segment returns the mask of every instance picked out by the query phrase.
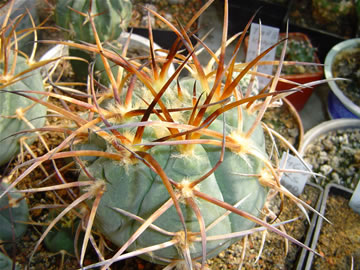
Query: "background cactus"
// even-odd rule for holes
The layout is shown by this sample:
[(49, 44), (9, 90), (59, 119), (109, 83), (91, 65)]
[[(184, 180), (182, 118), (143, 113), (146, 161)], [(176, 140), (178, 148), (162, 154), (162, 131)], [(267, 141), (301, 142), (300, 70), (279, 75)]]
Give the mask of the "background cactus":
[[(27, 203), (25, 199), (23, 199), (21, 194), (14, 192), (15, 193), (10, 193), (0, 199), (0, 241), (12, 241), (14, 235), (17, 240), (24, 234), (27, 228), (27, 224), (24, 223), (28, 221), (29, 215)], [(3, 192), (8, 186), (8, 184), (0, 183), (0, 191)], [(14, 187), (11, 191), (17, 191)]]
[[(102, 42), (107, 41), (111, 42), (119, 38), (121, 32), (126, 30), (131, 18), (132, 12), (132, 4), (130, 0), (61, 0), (56, 2), (55, 15), (55, 20), (56, 24), (66, 30), (66, 38), (70, 40), (82, 41), (88, 43), (95, 44), (95, 40), (94, 33), (88, 18), (89, 14), (93, 16), (96, 29), (98, 29), (99, 37)], [(72, 66), (76, 73), (77, 78), (82, 81), (85, 81), (87, 77), (87, 64), (81, 61), (71, 61)], [(85, 59), (90, 62), (92, 61), (92, 56), (87, 52), (70, 47), (69, 51), (70, 55)]]
[[(76, 238), (75, 233), (76, 229), (79, 225), (79, 219), (73, 220), (68, 218), (64, 218), (56, 227), (51, 230), (44, 240), (44, 243), (47, 249), (55, 253), (63, 250), (70, 254), (75, 255), (74, 240)], [(49, 213), (49, 218), (50, 222), (55, 216), (56, 218), (57, 213), (53, 211)]]
[[(13, 268), (13, 263), (11, 259), (4, 254), (0, 252), (0, 269), (5, 270), (12, 270)], [(19, 270), (21, 268), (18, 266), (19, 265), (15, 266), (15, 270)]]
[(99, 34), (100, 41), (109, 41), (117, 39), (120, 35), (122, 31), (126, 30), (131, 18), (132, 10), (132, 4), (130, 0), (60, 0), (56, 2), (55, 17), (56, 24), (65, 29), (69, 30), (68, 34), (68, 38), (74, 40), (79, 40), (94, 44), (95, 42), (95, 38), (90, 24), (86, 18), (88, 12), (91, 10), (91, 15), (94, 16), (94, 22)]
[[(47, 109), (43, 106), (35, 103), (27, 98), (15, 94), (10, 92), (33, 90), (38, 91), (44, 91), (43, 81), (39, 69), (27, 73), (21, 80), (16, 80), (15, 78), (13, 84), (10, 78), (9, 82), (5, 80), (0, 81), (0, 87), (7, 92), (0, 92), (1, 101), (0, 104), (0, 165), (3, 165), (16, 155), (20, 149), (20, 138), (24, 138), (24, 134), (16, 134), (19, 132), (33, 128), (19, 116), (25, 117), (34, 128), (38, 128), (43, 126), (45, 122), (45, 118)], [(30, 66), (25, 58), (19, 55), (16, 56), (16, 62), (13, 54), (8, 60), (15, 65), (15, 75), (26, 71), (30, 69)], [(22, 141), (29, 144), (34, 141), (34, 134), (26, 134), (29, 139)], [(0, 74), (4, 74), (4, 62), (0, 62)], [(39, 95), (33, 94), (31, 95), (35, 97), (39, 97)]]
[[(19, 14), (15, 19), (9, 19), (13, 8), (18, 7), (13, 0), (7, 3), (1, 27), (0, 36), (0, 141), (0, 165), (3, 165), (16, 155), (19, 151), (21, 143), (32, 143), (36, 135), (28, 133), (24, 135), (21, 131), (39, 128), (44, 125), (47, 111), (46, 107), (42, 106), (26, 97), (21, 95), (26, 92), (31, 97), (36, 99), (42, 96), (37, 93), (45, 91), (43, 79), (40, 73), (40, 68), (58, 59), (44, 59), (36, 60), (35, 55), (38, 47), (37, 40), (37, 32), (39, 28), (34, 24), (36, 23), (32, 20), (31, 28), (21, 29), (17, 29), (18, 24), (24, 19), (29, 20), (32, 14), (26, 12), (20, 16)], [(33, 36), (35, 42), (26, 48), (32, 48), (31, 54), (27, 55), (19, 49), (18, 40), (29, 35)], [(15, 10), (16, 15), (19, 10)]]

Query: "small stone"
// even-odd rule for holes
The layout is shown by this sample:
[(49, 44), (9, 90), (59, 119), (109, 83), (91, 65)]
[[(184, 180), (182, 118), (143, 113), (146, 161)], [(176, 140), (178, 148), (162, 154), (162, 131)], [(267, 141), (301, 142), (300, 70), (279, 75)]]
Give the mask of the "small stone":
[(334, 182), (338, 184), (340, 183), (340, 178), (338, 173), (334, 172), (332, 172), (331, 175), (332, 182)]
[(323, 145), (325, 150), (330, 150), (334, 147), (333, 144), (332, 140), (328, 139), (324, 139), (323, 141)]
[(355, 152), (354, 156), (355, 162), (358, 164), (360, 164), (360, 149), (359, 149)]
[(340, 158), (336, 156), (333, 156), (330, 161), (330, 165), (334, 168), (338, 168), (340, 165)]
[(299, 130), (297, 128), (293, 128), (288, 130), (290, 136), (295, 137), (296, 138), (299, 134)]
[(33, 234), (31, 234), (30, 237), (32, 241), (37, 241), (39, 238), (37, 235)]
[(319, 154), (319, 158), (318, 162), (322, 164), (326, 163), (329, 159), (327, 152), (323, 151), (322, 150)]
[(345, 169), (345, 175), (348, 176), (353, 176), (355, 173), (355, 168), (353, 167), (349, 167)]
[(330, 182), (338, 183), (354, 190), (356, 183), (355, 179), (359, 179), (360, 165), (360, 129), (354, 129), (349, 132), (349, 130), (341, 130), (330, 132), (319, 138), (307, 149), (311, 151), (306, 151), (305, 158), (313, 167), (313, 171), (329, 176), (328, 178), (322, 179), (320, 181), (323, 187)]
[(320, 167), (320, 171), (321, 171), (323, 175), (327, 176), (328, 175), (332, 172), (333, 168), (331, 166), (327, 165), (324, 165)]

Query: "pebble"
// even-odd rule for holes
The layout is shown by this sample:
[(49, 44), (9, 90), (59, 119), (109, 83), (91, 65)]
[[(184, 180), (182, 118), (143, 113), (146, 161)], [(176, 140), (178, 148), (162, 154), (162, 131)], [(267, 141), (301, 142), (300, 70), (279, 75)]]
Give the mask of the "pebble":
[(333, 170), (333, 168), (329, 165), (326, 164), (320, 167), (320, 172), (321, 170), (322, 174), (326, 176), (330, 174)]
[(354, 189), (359, 181), (360, 167), (360, 129), (355, 129), (346, 131), (342, 130), (329, 132), (329, 133), (320, 137), (311, 145), (309, 145), (305, 153), (304, 158), (307, 162), (313, 166), (313, 171), (329, 177), (320, 180), (320, 183), (324, 188), (326, 184), (332, 182), (337, 183), (349, 188)]

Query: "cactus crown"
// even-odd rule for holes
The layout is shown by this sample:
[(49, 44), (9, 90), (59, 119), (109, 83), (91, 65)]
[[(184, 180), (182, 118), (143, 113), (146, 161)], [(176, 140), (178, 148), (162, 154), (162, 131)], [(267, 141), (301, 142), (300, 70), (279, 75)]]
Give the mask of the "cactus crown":
[[(227, 15), (225, 15), (222, 44), (218, 52), (211, 51), (201, 39), (188, 32), (191, 25), (213, 1), (208, 1), (195, 15), (187, 25), (176, 27), (154, 11), (148, 10), (173, 29), (178, 38), (165, 57), (156, 55), (153, 49), (152, 30), (149, 25), (150, 51), (143, 64), (126, 56), (126, 46), (121, 54), (103, 48), (93, 16), (88, 18), (96, 44), (78, 44), (70, 42), (60, 42), (75, 48), (100, 55), (110, 84), (107, 88), (95, 79), (93, 64), (89, 67), (87, 92), (77, 96), (45, 92), (44, 96), (60, 100), (56, 104), (37, 98), (38, 103), (50, 109), (72, 124), (67, 127), (47, 127), (47, 131), (65, 133), (64, 141), (43, 155), (18, 166), (14, 169), (30, 165), (29, 169), (19, 175), (1, 197), (31, 172), (48, 160), (74, 158), (80, 172), (78, 182), (67, 179), (59, 169), (55, 172), (64, 183), (46, 188), (26, 190), (32, 192), (62, 189), (80, 188), (77, 196), (71, 195), (73, 199), (45, 230), (35, 247), (34, 252), (57, 222), (69, 212), (79, 207), (84, 223), (85, 234), (79, 259), (81, 267), (87, 269), (102, 266), (106, 268), (116, 261), (139, 255), (157, 262), (172, 266), (183, 265), (190, 270), (197, 264), (204, 266), (206, 258), (216, 255), (233, 241), (256, 230), (270, 230), (306, 248), (303, 244), (280, 230), (259, 218), (270, 188), (290, 197), (297, 203), (304, 204), (282, 187), (279, 180), (281, 173), (265, 152), (261, 118), (267, 107), (275, 100), (290, 92), (275, 92), (282, 62), (274, 62), (279, 68), (269, 84), (256, 95), (251, 95), (251, 89), (238, 89), (239, 82), (247, 74), (254, 76), (261, 57), (274, 48), (277, 44), (266, 50), (250, 63), (236, 64), (235, 59), (250, 23), (246, 27), (242, 33), (227, 39)], [(85, 253), (90, 239), (93, 247), (100, 254), (104, 245), (104, 236), (121, 247), (111, 258), (105, 259), (100, 255), (102, 262), (83, 267)], [(203, 47), (212, 58), (205, 68), (199, 63), (197, 46)], [(225, 63), (225, 53), (229, 42), (237, 42), (229, 60)], [(119, 71), (115, 76), (111, 71), (109, 60), (119, 66)], [(169, 75), (168, 69), (173, 62), (178, 65), (174, 73)], [(102, 232), (98, 245), (93, 237), (95, 231)], [(198, 39), (198, 45), (193, 45), (190, 40), (191, 35)], [(186, 56), (177, 52), (182, 47), (186, 48)], [(225, 0), (224, 9), (227, 14), (228, 4)], [(261, 227), (252, 230), (255, 223)], [(184, 77), (185, 69), (189, 74)]]

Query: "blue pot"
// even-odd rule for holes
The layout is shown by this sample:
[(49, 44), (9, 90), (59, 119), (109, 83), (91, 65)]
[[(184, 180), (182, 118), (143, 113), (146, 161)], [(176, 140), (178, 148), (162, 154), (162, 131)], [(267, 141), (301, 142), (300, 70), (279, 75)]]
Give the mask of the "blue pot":
[(360, 118), (360, 107), (351, 101), (342, 91), (337, 85), (333, 78), (332, 69), (332, 65), (337, 55), (342, 52), (351, 48), (360, 47), (360, 38), (354, 38), (339, 43), (332, 48), (328, 53), (325, 59), (324, 70), (325, 78), (329, 79), (328, 84), (331, 90), (328, 99), (328, 109), (330, 117), (334, 119), (339, 118)]
[(328, 95), (328, 103), (327, 105), (328, 113), (331, 119), (347, 118), (351, 118), (360, 119), (359, 116), (356, 115), (349, 110), (347, 108), (337, 97), (331, 90)]

